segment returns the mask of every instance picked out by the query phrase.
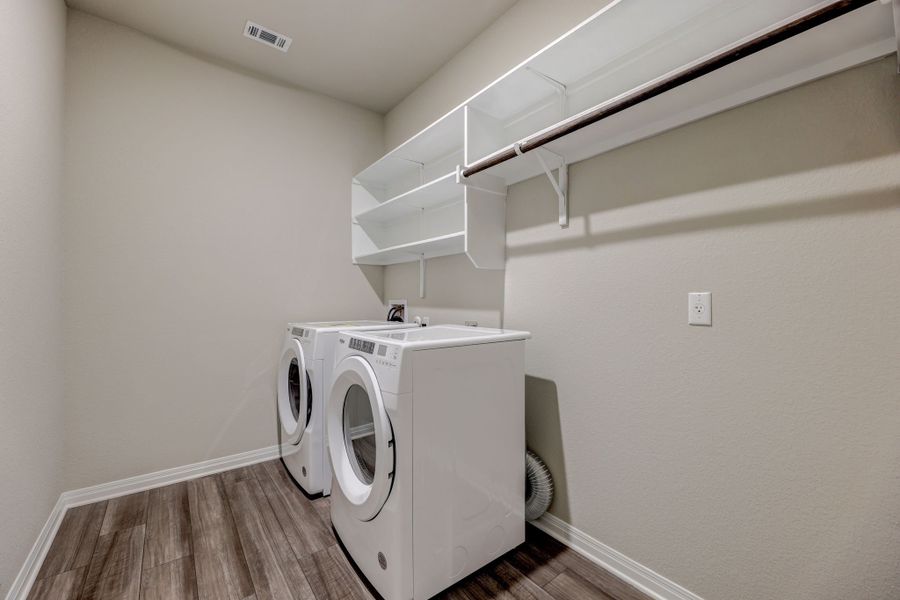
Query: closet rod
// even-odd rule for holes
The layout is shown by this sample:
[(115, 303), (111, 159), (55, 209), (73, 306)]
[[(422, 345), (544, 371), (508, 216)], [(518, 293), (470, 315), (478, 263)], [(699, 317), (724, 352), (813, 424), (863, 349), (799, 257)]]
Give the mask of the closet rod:
[(759, 36), (738, 45), (730, 47), (722, 52), (667, 76), (655, 82), (635, 89), (620, 97), (611, 100), (589, 111), (563, 122), (549, 130), (526, 138), (519, 143), (497, 154), (478, 161), (462, 170), (462, 176), (468, 177), (512, 159), (522, 153), (531, 151), (634, 106), (701, 77), (707, 74), (841, 16), (877, 0), (839, 0), (766, 32)]

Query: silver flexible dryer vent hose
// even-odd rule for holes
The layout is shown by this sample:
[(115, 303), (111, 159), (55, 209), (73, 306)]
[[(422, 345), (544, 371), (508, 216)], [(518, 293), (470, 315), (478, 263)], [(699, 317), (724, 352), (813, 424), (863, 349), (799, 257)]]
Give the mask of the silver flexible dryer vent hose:
[(552, 477), (548, 468), (539, 456), (529, 449), (526, 454), (526, 479), (525, 512), (526, 520), (531, 521), (535, 520), (545, 513), (553, 500), (554, 487)]

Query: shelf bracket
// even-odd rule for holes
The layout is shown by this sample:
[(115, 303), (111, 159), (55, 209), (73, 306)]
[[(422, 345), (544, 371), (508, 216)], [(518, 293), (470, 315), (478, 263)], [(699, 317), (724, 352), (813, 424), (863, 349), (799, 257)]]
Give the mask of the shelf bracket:
[(567, 115), (567, 111), (568, 93), (567, 86), (563, 83), (536, 69), (530, 66), (526, 66), (524, 69), (539, 78), (553, 88), (559, 96), (559, 104), (560, 118), (565, 119)]
[(424, 185), (425, 181), (425, 175), (424, 170), (425, 164), (422, 162), (402, 157), (394, 157), (400, 160), (411, 163), (417, 165), (419, 176), (419, 185)]
[(419, 298), (424, 300), (425, 296), (425, 274), (426, 270), (425, 263), (426, 259), (424, 254), (419, 255)]
[[(562, 228), (567, 228), (569, 224), (568, 213), (568, 166), (564, 157), (551, 151), (544, 147), (541, 147), (533, 151), (545, 174), (549, 180), (558, 197), (559, 226)], [(558, 174), (558, 178), (553, 176), (551, 169), (540, 152), (546, 152), (553, 155), (559, 159)], [(523, 154), (520, 143), (516, 143), (514, 146), (515, 153), (520, 156)]]

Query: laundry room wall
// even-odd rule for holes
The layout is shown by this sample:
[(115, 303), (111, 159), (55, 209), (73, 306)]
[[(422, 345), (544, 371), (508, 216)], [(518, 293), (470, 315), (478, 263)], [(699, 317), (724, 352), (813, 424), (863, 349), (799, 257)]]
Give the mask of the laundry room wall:
[[(570, 170), (570, 228), (556, 226), (556, 200), (545, 177), (510, 187), (507, 214), (507, 261), (502, 296), (460, 257), (428, 261), (428, 303), (415, 300), (414, 264), (386, 268), (386, 295), (410, 298), (413, 315), (440, 312), (462, 322), (496, 311), (505, 326), (534, 332), (527, 346), (527, 443), (547, 460), (559, 487), (552, 514), (708, 600), (758, 598), (891, 600), (899, 597), (900, 531), (900, 403), (900, 235), (900, 78), (892, 56), (573, 165)], [(395, 144), (474, 92), (462, 74), (479, 70), (479, 57), (465, 50), (424, 84), (448, 96), (438, 100), (418, 91), (388, 116), (386, 137)], [(687, 292), (712, 291), (713, 327), (687, 326)], [(473, 43), (488, 63), (493, 51), (518, 41), (498, 23)], [(540, 2), (525, 4), (537, 16), (529, 22), (540, 28)]]
[(61, 291), (60, 222), (62, 163), (65, 4), (56, 0), (16, 0), (0, 2), (0, 21), (11, 25), (0, 37), (0, 456), (2, 460), (0, 491), (0, 597), (4, 597), (61, 492), (64, 429), (62, 400)]
[(383, 318), (381, 267), (364, 270), (351, 264), (349, 230), (349, 178), (381, 153), (383, 121), (379, 115), (322, 96), (287, 87), (211, 63), (104, 20), (72, 10), (67, 47), (65, 257), (65, 323), (67, 422), (65, 486), (71, 489), (276, 444), (275, 373), (286, 321), (342, 318)]

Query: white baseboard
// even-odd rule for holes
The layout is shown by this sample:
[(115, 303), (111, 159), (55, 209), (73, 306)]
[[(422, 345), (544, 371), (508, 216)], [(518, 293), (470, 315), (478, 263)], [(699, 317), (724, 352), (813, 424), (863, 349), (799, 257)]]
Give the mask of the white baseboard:
[(66, 510), (61, 496), (60, 496), (38, 536), (17, 576), (13, 581), (6, 595), (6, 600), (25, 600), (33, 584), (55, 536), (59, 528)]
[(49, 517), (6, 596), (6, 600), (25, 600), (32, 586), (66, 512), (70, 508), (126, 495), (155, 488), (273, 459), (279, 457), (279, 445), (259, 449), (164, 470), (80, 489), (63, 492), (60, 496)]
[(584, 532), (548, 513), (545, 514), (532, 524), (560, 542), (571, 548), (626, 582), (658, 600), (702, 600), (702, 598), (650, 569), (597, 540)]
[(276, 458), (280, 455), (278, 445), (259, 449), (173, 468), (71, 491), (64, 492), (61, 497), (64, 501), (66, 509), (134, 493), (204, 476), (211, 474)]

